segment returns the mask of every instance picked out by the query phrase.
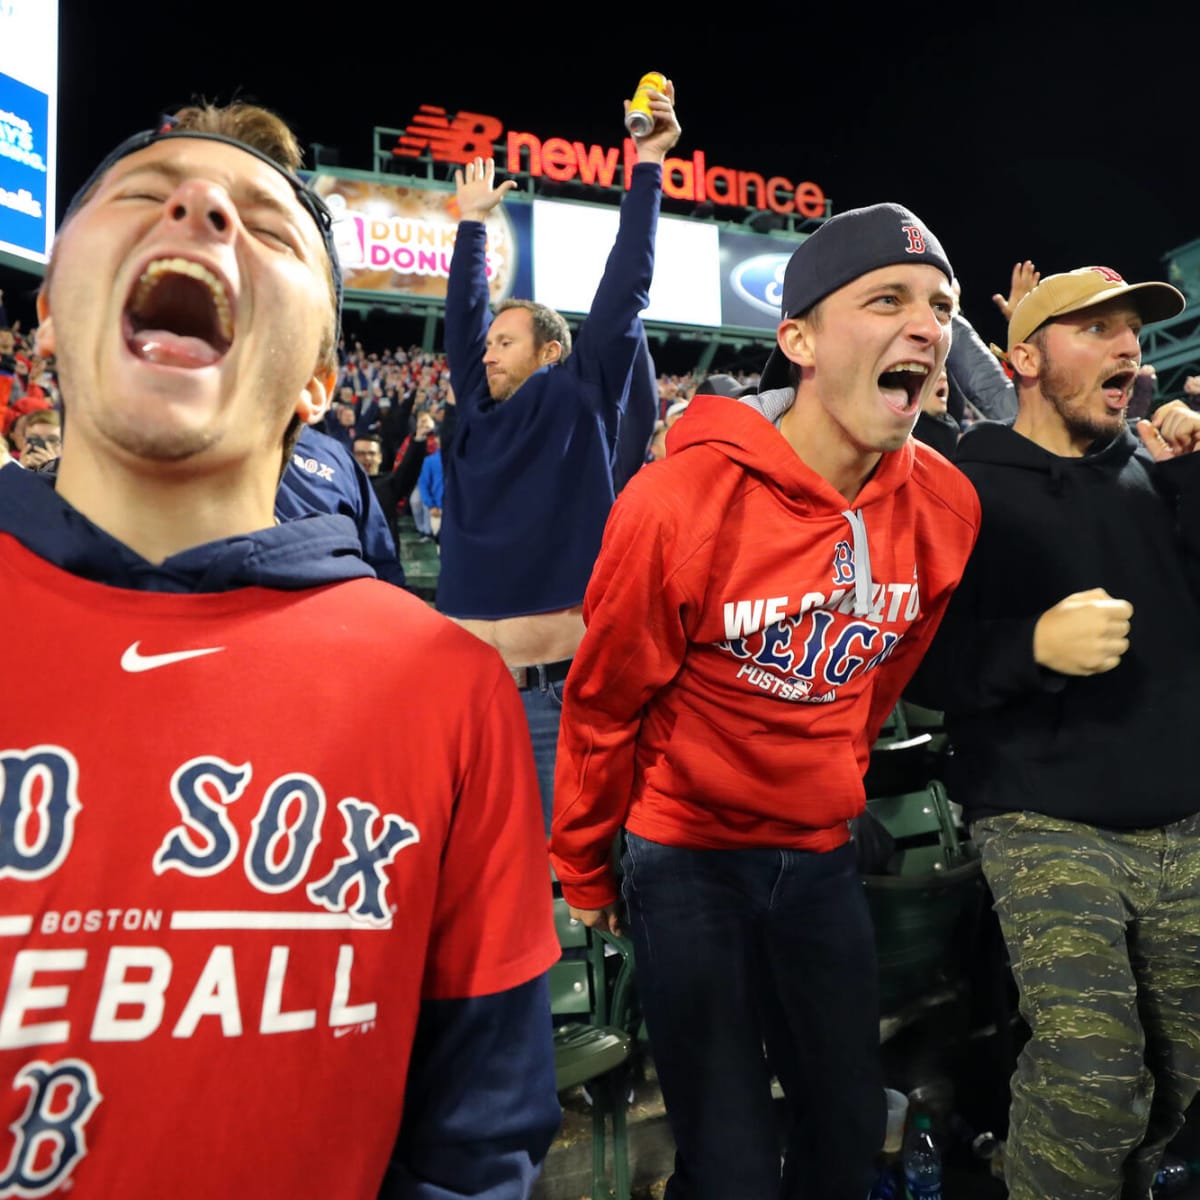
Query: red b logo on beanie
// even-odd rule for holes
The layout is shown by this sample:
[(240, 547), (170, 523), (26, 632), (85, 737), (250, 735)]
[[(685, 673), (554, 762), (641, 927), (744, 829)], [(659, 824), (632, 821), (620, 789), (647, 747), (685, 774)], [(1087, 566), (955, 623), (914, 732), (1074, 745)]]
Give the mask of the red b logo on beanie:
[(914, 225), (903, 225), (902, 230), (908, 238), (907, 253), (921, 254), (927, 250), (922, 230)]

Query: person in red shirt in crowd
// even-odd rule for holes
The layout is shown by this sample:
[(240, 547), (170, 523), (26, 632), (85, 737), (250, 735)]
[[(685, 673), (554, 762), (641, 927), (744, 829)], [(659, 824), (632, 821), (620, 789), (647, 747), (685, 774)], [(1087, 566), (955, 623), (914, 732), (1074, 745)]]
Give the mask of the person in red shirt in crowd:
[[(334, 382), (342, 284), (328, 211), (296, 173), (302, 157), (294, 135), (273, 112), (244, 104), (191, 107), (117, 146), (88, 180), (62, 222), (38, 303), (40, 352), (55, 355), (69, 428), (55, 479), (10, 463), (0, 470), (0, 611), (16, 614), (41, 657), (36, 673), (6, 673), (0, 693), (0, 910), (7, 929), (0, 952), (1, 1194), (363, 1199), (450, 1196), (526, 1200), (559, 1124), (547, 972), (558, 956), (537, 780), (518, 693), (499, 654), (407, 592), (373, 578), (351, 521), (328, 512), (275, 521), (278, 483), (302, 428), (325, 413)], [(405, 711), (384, 738), (369, 738), (381, 715)]]
[(28, 469), (36, 469), (58, 457), (61, 452), (61, 416), (55, 409), (46, 408), (26, 412), (14, 422), (10, 438), (13, 450), (13, 457)]
[[(872, 745), (940, 621), (978, 534), (979, 505), (967, 480), (946, 460), (910, 436), (923, 401), (935, 388), (950, 345), (953, 273), (939, 242), (909, 210), (883, 203), (832, 217), (794, 253), (786, 269), (777, 342), (756, 396), (697, 395), (668, 434), (669, 455), (639, 471), (615, 502), (584, 603), (586, 630), (567, 681), (558, 750), (550, 855), (572, 914), (587, 925), (630, 928), (651, 1048), (677, 1149), (670, 1200), (862, 1200), (885, 1130), (885, 1100), (878, 1058), (879, 1007), (873, 933), (847, 824), (865, 808), (863, 777)], [(783, 1171), (770, 1083), (773, 1069), (783, 1084), (789, 1112)], [(613, 850), (623, 832), (620, 915)]]

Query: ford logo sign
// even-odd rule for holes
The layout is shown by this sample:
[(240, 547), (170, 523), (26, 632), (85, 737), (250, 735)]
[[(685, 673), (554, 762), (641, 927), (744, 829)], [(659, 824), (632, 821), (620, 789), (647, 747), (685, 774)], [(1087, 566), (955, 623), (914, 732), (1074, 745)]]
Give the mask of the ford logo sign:
[(780, 313), (784, 275), (791, 253), (767, 253), (754, 256), (736, 265), (731, 271), (730, 280), (736, 294), (755, 308), (768, 314), (778, 317)]

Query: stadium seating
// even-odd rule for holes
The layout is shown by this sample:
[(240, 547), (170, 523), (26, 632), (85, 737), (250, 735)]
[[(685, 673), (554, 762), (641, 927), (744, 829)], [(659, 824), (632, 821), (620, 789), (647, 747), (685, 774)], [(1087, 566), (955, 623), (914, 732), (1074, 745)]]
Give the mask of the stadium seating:
[[(633, 1001), (633, 952), (629, 939), (601, 930), (591, 930), (570, 918), (566, 901), (558, 895), (554, 900), (555, 922), (560, 944), (566, 953), (550, 970), (551, 1009), (556, 1021), (554, 1033), (556, 1081), (559, 1092), (586, 1083), (592, 1103), (592, 1200), (629, 1200), (631, 1189), (626, 1116), (625, 1067), (635, 1051), (635, 1030), (639, 1021)], [(608, 1170), (609, 1125), (611, 1124), (612, 1170)]]

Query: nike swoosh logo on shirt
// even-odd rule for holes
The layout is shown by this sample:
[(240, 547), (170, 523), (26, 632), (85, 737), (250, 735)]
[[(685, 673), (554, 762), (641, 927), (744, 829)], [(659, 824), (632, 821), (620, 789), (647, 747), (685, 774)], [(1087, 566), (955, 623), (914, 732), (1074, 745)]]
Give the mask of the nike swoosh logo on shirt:
[(140, 653), (140, 640), (132, 644), (123, 652), (120, 662), (121, 668), (128, 673), (140, 673), (194, 658), (223, 651), (225, 647), (218, 647), (179, 651), (148, 655)]

